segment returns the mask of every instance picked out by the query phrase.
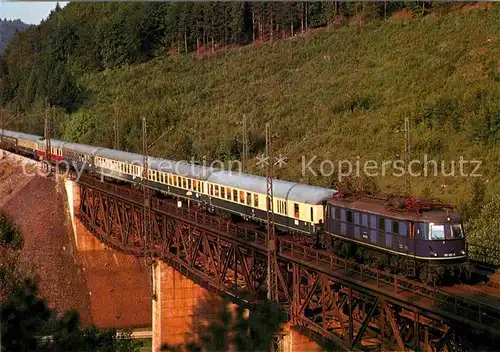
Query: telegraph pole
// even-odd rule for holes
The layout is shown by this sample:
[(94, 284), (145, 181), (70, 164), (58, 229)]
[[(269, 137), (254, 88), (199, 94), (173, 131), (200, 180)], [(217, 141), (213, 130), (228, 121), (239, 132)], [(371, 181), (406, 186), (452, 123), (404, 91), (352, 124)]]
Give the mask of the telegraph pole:
[(248, 141), (247, 126), (247, 122), (246, 115), (243, 115), (242, 145), (242, 171), (245, 172), (246, 170), (247, 163), (248, 159)]
[(406, 117), (405, 120), (404, 124), (405, 136), (405, 165), (406, 169), (405, 176), (405, 190), (406, 196), (410, 196), (411, 194), (411, 183), (409, 171), (408, 166), (411, 160), (410, 145), (411, 141), (410, 140), (410, 125), (409, 118)]
[(0, 144), (0, 149), (3, 149), (0, 151), (1, 153), (0, 158), (3, 158), (4, 156), (3, 148), (4, 142), (4, 135), (5, 123), (4, 110), (2, 107), (0, 110), (0, 121), (1, 125)]
[(266, 154), (267, 166), (266, 170), (267, 186), (267, 242), (268, 254), (267, 281), (268, 292), (267, 290), (267, 299), (278, 302), (278, 289), (277, 270), (276, 241), (274, 215), (273, 184), (273, 171), (274, 163), (272, 157), (272, 138), (270, 130), (270, 124), (266, 122)]
[(50, 116), (48, 110), (49, 109), (47, 105), (46, 104), (45, 115), (45, 127), (44, 131), (45, 145), (45, 160), (47, 164), (47, 169), (48, 173), (50, 171), (51, 149), (51, 121)]
[(147, 266), (149, 258), (151, 261), (151, 270), (152, 268), (150, 279), (151, 295), (154, 301), (156, 299), (156, 294), (154, 285), (155, 285), (153, 277), (155, 274), (155, 264), (153, 254), (151, 227), (151, 194), (148, 186), (149, 172), (148, 160), (147, 125), (146, 117), (142, 117), (142, 121), (143, 163), (142, 184), (143, 192), (143, 217), (142, 228), (144, 243), (144, 251), (146, 264)]
[(114, 149), (120, 149), (119, 130), (119, 123), (118, 110), (116, 106), (114, 108)]

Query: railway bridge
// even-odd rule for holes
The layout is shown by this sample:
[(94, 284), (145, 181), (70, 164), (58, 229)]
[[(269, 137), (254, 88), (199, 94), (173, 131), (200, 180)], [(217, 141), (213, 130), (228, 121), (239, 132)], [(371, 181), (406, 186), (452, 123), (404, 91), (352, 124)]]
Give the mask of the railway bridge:
[[(311, 248), (298, 243), (291, 238), (279, 238), (277, 251), (278, 300), (286, 311), (295, 341), (285, 344), (289, 350), (312, 350), (312, 344), (299, 347), (303, 334), (323, 347), (331, 342), (347, 350), (368, 350), (463, 351), (496, 341), (500, 331), (500, 306), (494, 303), (478, 302), (448, 293), (440, 289), (392, 275), (336, 256), (332, 253)], [(121, 251), (153, 259), (153, 345), (156, 349), (164, 343), (181, 343), (189, 322), (179, 317), (179, 310), (191, 310), (206, 290), (223, 295), (237, 303), (251, 306), (267, 295), (266, 277), (267, 261), (266, 234), (186, 207), (179, 207), (166, 200), (151, 198), (149, 207), (145, 210), (142, 192), (126, 187), (102, 182), (89, 178), (81, 178), (74, 186), (75, 197), (79, 199), (76, 214), (88, 230), (103, 243)]]

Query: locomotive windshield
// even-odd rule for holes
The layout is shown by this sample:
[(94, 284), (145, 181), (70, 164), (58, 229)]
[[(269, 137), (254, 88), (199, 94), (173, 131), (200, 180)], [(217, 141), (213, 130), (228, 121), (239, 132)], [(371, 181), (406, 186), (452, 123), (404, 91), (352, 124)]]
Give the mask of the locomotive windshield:
[(435, 224), (431, 223), (429, 227), (429, 240), (444, 240), (459, 239), (463, 238), (463, 232), (461, 224)]

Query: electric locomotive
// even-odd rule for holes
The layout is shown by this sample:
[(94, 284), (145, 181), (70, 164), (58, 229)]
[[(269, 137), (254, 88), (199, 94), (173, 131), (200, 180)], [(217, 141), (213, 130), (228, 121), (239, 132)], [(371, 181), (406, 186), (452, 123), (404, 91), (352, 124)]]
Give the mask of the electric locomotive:
[(449, 206), (436, 202), (394, 197), (344, 196), (340, 191), (336, 196), (329, 200), (325, 206), (325, 230), (321, 238), (321, 245), (326, 248), (331, 248), (341, 255), (354, 258), (369, 265), (383, 268), (412, 277), (418, 277), (422, 282), (430, 283), (447, 281), (454, 277), (469, 278), (470, 274), (467, 259), (467, 246), (460, 215)]

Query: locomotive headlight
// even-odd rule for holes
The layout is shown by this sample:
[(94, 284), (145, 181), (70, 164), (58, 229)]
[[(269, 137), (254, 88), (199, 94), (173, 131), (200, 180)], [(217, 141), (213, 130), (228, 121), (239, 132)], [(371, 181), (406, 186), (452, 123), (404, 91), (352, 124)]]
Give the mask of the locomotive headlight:
[(432, 256), (437, 257), (438, 256), (437, 252), (431, 251), (429, 255)]
[(460, 252), (461, 255), (465, 255), (466, 253), (466, 252), (463, 248)]

